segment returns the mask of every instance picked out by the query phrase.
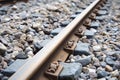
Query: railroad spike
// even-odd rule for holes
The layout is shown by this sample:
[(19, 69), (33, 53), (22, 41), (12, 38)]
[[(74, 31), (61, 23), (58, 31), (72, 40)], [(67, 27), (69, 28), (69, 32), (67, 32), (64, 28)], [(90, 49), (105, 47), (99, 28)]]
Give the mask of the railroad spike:
[(54, 62), (52, 63), (51, 63), (49, 68), (48, 71), (48, 72), (55, 73), (55, 72), (57, 69), (59, 65), (59, 63), (58, 62)]
[(84, 25), (87, 27), (89, 27), (91, 24), (91, 19), (87, 18), (83, 24)]
[(94, 20), (96, 18), (96, 14), (95, 13), (91, 13), (89, 17), (90, 19)]
[(99, 5), (95, 8), (100, 9), (101, 7), (101, 5)]
[(78, 43), (73, 40), (71, 40), (67, 42), (64, 48), (64, 50), (69, 52), (70, 53), (73, 51), (76, 46), (76, 43)]
[(48, 70), (45, 71), (45, 75), (51, 80), (51, 79), (54, 80), (58, 80), (58, 77), (63, 68), (62, 64), (61, 66), (59, 62), (60, 61), (55, 61), (51, 63), (48, 69)]
[(98, 13), (98, 9), (96, 8), (93, 12), (93, 13), (97, 14)]
[(83, 27), (80, 27), (75, 33), (75, 35), (79, 36), (77, 37), (82, 37), (84, 33)]

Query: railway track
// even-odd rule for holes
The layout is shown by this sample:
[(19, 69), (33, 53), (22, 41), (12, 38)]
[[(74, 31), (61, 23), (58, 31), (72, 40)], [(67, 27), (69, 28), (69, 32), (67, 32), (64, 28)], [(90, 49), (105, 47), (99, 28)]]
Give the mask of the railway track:
[(89, 28), (92, 20), (95, 20), (97, 13), (98, 15), (99, 8), (100, 10), (102, 6), (103, 7), (107, 0), (96, 0), (90, 4), (84, 11), (78, 13), (81, 13), (67, 26), (56, 36), (42, 49), (30, 60), (23, 65), (18, 71), (9, 78), (9, 80), (57, 80), (59, 79), (59, 75), (62, 71), (65, 68), (59, 63), (63, 62), (67, 62), (66, 61), (70, 55), (70, 54), (74, 53), (74, 50), (78, 42), (82, 36), (87, 27), (88, 28)]

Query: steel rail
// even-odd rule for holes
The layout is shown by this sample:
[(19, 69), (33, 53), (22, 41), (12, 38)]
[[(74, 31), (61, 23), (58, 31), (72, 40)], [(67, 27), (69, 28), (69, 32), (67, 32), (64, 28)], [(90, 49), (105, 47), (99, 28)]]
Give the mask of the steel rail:
[(96, 0), (88, 7), (80, 14), (67, 26), (56, 36), (44, 47), (31, 59), (27, 62), (14, 74), (8, 79), (11, 80), (29, 80), (34, 73), (46, 62), (53, 53), (66, 38), (67, 36), (68, 38), (68, 34), (69, 36), (71, 32), (75, 29), (78, 24), (80, 24), (80, 23), (86, 16), (87, 14), (88, 16), (89, 12), (93, 10), (98, 3), (101, 3), (99, 2), (103, 0)]

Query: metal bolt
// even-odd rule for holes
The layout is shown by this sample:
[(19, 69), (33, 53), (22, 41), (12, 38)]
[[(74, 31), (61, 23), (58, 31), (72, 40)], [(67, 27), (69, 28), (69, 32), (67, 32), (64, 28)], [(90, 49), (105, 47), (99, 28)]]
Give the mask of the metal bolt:
[(48, 72), (55, 73), (56, 70), (58, 69), (59, 63), (55, 61), (56, 62), (51, 63), (49, 68), (48, 71)]
[(67, 43), (67, 47), (70, 48), (74, 45), (74, 41), (72, 40), (73, 41), (68, 41)]

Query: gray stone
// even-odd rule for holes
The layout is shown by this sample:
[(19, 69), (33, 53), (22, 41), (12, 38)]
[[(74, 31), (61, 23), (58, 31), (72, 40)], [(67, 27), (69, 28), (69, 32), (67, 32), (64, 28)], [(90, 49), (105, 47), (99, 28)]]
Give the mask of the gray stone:
[(41, 26), (41, 23), (36, 23), (38, 22), (34, 23), (33, 24), (32, 28), (36, 30), (37, 32)]
[(17, 55), (14, 57), (17, 59), (27, 59), (28, 57), (28, 55), (26, 54), (21, 53)]
[(99, 10), (104, 10), (108, 11), (108, 8), (105, 6), (103, 7)]
[(3, 15), (7, 14), (7, 8), (6, 10), (4, 9), (0, 9), (0, 15)]
[(25, 53), (30, 52), (28, 51), (33, 51), (33, 49), (29, 46), (25, 48)]
[(101, 50), (102, 46), (100, 45), (96, 45), (94, 46), (93, 47), (93, 51), (99, 52)]
[(8, 44), (7, 40), (2, 37), (0, 37), (0, 41), (5, 45), (9, 45)]
[(118, 77), (120, 74), (118, 70), (114, 70), (116, 71), (111, 72), (111, 76), (114, 77)]
[(97, 29), (99, 26), (100, 28), (100, 23), (98, 22), (92, 22), (91, 25), (91, 27)]
[(38, 50), (42, 49), (44, 47), (42, 46), (40, 41), (35, 41), (34, 43), (34, 47)]
[(64, 28), (57, 28), (53, 30), (52, 29), (51, 33), (54, 37), (55, 36), (59, 33), (60, 33), (60, 31)]
[(2, 79), (4, 75), (0, 73), (0, 80), (2, 80)]
[(5, 76), (1, 79), (3, 80), (7, 80), (10, 79), (6, 76)]
[(112, 31), (116, 31), (115, 32), (119, 30), (119, 28), (117, 27), (112, 28)]
[(71, 15), (72, 16), (69, 18), (74, 19), (79, 15)]
[(115, 63), (116, 62), (109, 57), (106, 57), (105, 61), (107, 61), (105, 62), (111, 66), (113, 66)]
[(27, 60), (17, 59), (15, 62), (2, 71), (3, 74), (7, 76), (10, 76), (14, 73), (24, 64), (29, 60)]
[(89, 69), (89, 74), (91, 78), (96, 78), (97, 77), (96, 70), (97, 69)]
[(101, 79), (96, 79), (99, 80), (106, 80), (106, 78), (99, 78)]
[(11, 58), (16, 58), (14, 57), (20, 53), (16, 50), (12, 52), (11, 55), (6, 54), (8, 55), (6, 56), (8, 59)]
[(100, 62), (101, 66), (104, 67), (106, 66), (106, 63), (104, 62)]
[(43, 16), (38, 13), (32, 13), (31, 16), (35, 18), (38, 18), (39, 16)]
[(110, 51), (108, 52), (109, 51), (105, 52), (107, 55), (120, 55), (120, 51)]
[(91, 58), (93, 57), (89, 56), (85, 56), (87, 57), (77, 59), (76, 62), (78, 62), (82, 64), (84, 66), (88, 65), (91, 61)]
[(6, 52), (7, 48), (5, 45), (0, 42), (0, 54), (4, 54)]
[(10, 59), (7, 64), (9, 66), (13, 63), (14, 63), (15, 60), (11, 59)]
[(47, 4), (46, 6), (49, 11), (58, 11), (59, 9), (60, 8), (54, 5)]
[(108, 4), (104, 5), (107, 7), (110, 7), (111, 6), (109, 2)]
[(116, 61), (114, 65), (115, 70), (116, 69), (120, 69), (120, 61)]
[(35, 48), (38, 50), (42, 49), (50, 40), (51, 39), (46, 39), (42, 41), (35, 40), (33, 44), (34, 44)]
[(107, 80), (120, 80), (118, 78), (114, 77), (110, 78)]
[[(88, 79), (88, 75), (84, 73), (81, 73), (80, 76), (83, 80), (87, 80)], [(80, 78), (80, 80), (81, 80), (81, 79)]]
[(84, 10), (81, 9), (77, 11), (76, 10), (75, 14), (79, 14)]
[(97, 30), (93, 28), (90, 28), (90, 32), (91, 31), (95, 33), (97, 32)]
[(86, 30), (84, 34), (86, 36), (88, 37), (86, 38), (93, 38), (93, 37), (95, 33), (96, 32), (94, 32), (90, 30)]
[(41, 42), (41, 46), (43, 47), (52, 39), (46, 39), (42, 41)]
[(29, 34), (26, 36), (27, 40), (26, 38), (27, 42), (31, 42), (29, 43), (33, 42), (33, 36)]
[(62, 64), (64, 68), (63, 69), (59, 76), (59, 80), (74, 80), (78, 78), (80, 73), (81, 73), (82, 67), (83, 66), (79, 63), (61, 63), (61, 66)]
[(19, 13), (19, 15), (21, 19), (26, 20), (29, 16), (29, 14), (25, 11), (21, 11), (23, 12)]
[(96, 20), (103, 21), (104, 20), (104, 16), (96, 16)]
[(13, 5), (12, 8), (13, 10), (17, 10), (19, 8), (15, 5)]
[(11, 18), (7, 17), (3, 17), (2, 19), (1, 17), (1, 22), (7, 22), (11, 20)]
[(33, 51), (29, 51), (28, 53), (27, 51), (28, 58), (32, 58), (34, 55)]
[(81, 54), (89, 55), (90, 54), (89, 45), (88, 43), (83, 43), (79, 42), (79, 44), (78, 42), (74, 52), (75, 55), (83, 55)]
[(98, 71), (97, 72), (98, 78), (102, 78), (108, 75), (108, 73), (104, 70), (100, 70)]
[(61, 27), (65, 27), (71, 22), (69, 21), (64, 21), (63, 22), (62, 21), (60, 25)]
[(96, 57), (96, 62), (95, 60), (93, 65), (96, 67), (99, 67), (100, 66), (100, 62)]
[(109, 13), (105, 10), (100, 10), (98, 11), (98, 15), (101, 15), (99, 16), (103, 15), (107, 15)]
[(43, 32), (48, 35), (51, 33), (51, 30), (47, 28), (45, 28), (44, 27)]
[(89, 6), (85, 5), (81, 7), (81, 9), (85, 9)]

